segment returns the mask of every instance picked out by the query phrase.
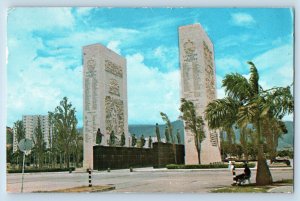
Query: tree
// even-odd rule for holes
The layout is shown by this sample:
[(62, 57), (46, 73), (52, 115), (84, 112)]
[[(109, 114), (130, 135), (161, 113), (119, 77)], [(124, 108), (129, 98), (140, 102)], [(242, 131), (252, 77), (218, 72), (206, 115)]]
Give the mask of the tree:
[(168, 135), (171, 139), (173, 144), (174, 143), (175, 143), (174, 137), (173, 134), (173, 127), (170, 120), (169, 121), (169, 117), (167, 116), (168, 115), (162, 112), (160, 112), (160, 114), (164, 122), (165, 122), (168, 129)]
[(265, 118), (262, 123), (262, 127), (263, 127), (265, 132), (264, 132), (266, 140), (266, 145), (267, 150), (266, 150), (269, 154), (271, 161), (275, 161), (275, 159), (277, 155), (277, 151), (278, 141), (280, 137), (288, 132), (286, 127), (283, 121), (279, 120), (275, 118)]
[(195, 107), (193, 102), (190, 101), (183, 98), (182, 100), (181, 98), (181, 105), (180, 110), (182, 113), (183, 114), (179, 117), (183, 120), (184, 120), (185, 126), (185, 128), (191, 132), (194, 137), (195, 146), (197, 151), (198, 157), (198, 163), (201, 164), (201, 153), (200, 155), (201, 149), (201, 144), (204, 139), (205, 139), (204, 126), (204, 122), (201, 116), (197, 116), (196, 113)]
[(69, 102), (67, 97), (64, 97), (60, 102), (59, 106), (56, 107), (54, 112), (53, 113), (53, 123), (55, 132), (57, 132), (57, 140), (59, 148), (60, 156), (60, 164), (62, 161), (62, 154), (63, 154), (67, 168), (71, 167), (70, 166), (70, 162), (71, 146), (75, 139), (77, 134), (76, 128), (78, 122), (76, 116), (76, 109), (71, 106), (73, 105)]
[(120, 145), (123, 147), (125, 144), (125, 133), (123, 132), (121, 136), (121, 140)]
[(249, 136), (253, 135), (252, 132), (253, 132), (252, 129), (245, 127), (241, 129), (240, 130), (240, 142), (245, 158), (243, 159), (248, 160), (249, 152)]
[(7, 163), (11, 163), (12, 159), (13, 149), (13, 132), (11, 128), (7, 127), (6, 128), (6, 161)]
[(155, 131), (158, 143), (159, 142), (161, 142), (160, 132), (159, 127), (157, 122), (156, 124)]
[(40, 117), (38, 117), (37, 120), (37, 125), (35, 129), (34, 130), (33, 138), (32, 138), (34, 146), (35, 146), (35, 153), (37, 157), (37, 163), (39, 168), (42, 168), (43, 164), (43, 160), (45, 149), (45, 145), (44, 138), (41, 125)]
[(233, 128), (235, 126), (237, 119), (238, 108), (240, 107), (240, 102), (230, 97), (226, 97), (222, 99), (218, 99), (211, 102), (207, 105), (205, 112), (205, 117), (207, 121), (208, 119), (208, 124), (209, 128), (214, 129), (220, 129), (220, 130), (225, 132), (226, 134), (226, 143), (224, 139), (223, 144), (220, 145), (222, 146), (226, 146), (226, 148), (222, 150), (228, 153), (232, 153), (233, 145), (235, 142), (235, 134)]
[(25, 128), (23, 124), (23, 121), (19, 120), (18, 119), (15, 123), (14, 121), (14, 129), (15, 135), (17, 139), (16, 140), (18, 144), (22, 138), (23, 140), (25, 137)]
[(166, 113), (160, 112), (161, 116), (163, 120), (166, 124), (165, 134), (167, 143), (171, 142), (170, 141), (170, 137), (171, 138), (173, 146), (174, 161), (176, 165), (177, 163), (177, 152), (175, 142), (175, 137), (173, 135), (173, 127), (169, 118)]
[[(206, 110), (206, 117), (210, 128), (223, 127), (227, 118), (230, 123), (235, 122), (241, 129), (252, 123), (255, 132), (253, 132), (254, 138), (254, 145), (257, 147), (256, 152), (258, 159), (256, 182), (259, 185), (267, 185), (272, 183), (272, 176), (268, 167), (264, 153), (264, 148), (266, 136), (266, 129), (263, 125), (263, 121), (268, 121), (273, 118), (280, 120), (284, 115), (293, 112), (294, 105), (293, 98), (290, 91), (290, 87), (276, 87), (266, 90), (263, 89), (259, 84), (259, 75), (255, 65), (251, 62), (247, 62), (250, 66), (250, 76), (249, 80), (237, 73), (226, 75), (222, 85), (225, 89), (225, 92), (228, 97), (216, 100), (209, 104)], [(211, 108), (218, 102), (230, 100), (230, 104), (238, 107), (232, 107), (235, 112), (232, 112), (226, 103), (219, 113)]]
[[(25, 132), (26, 134), (25, 128), (23, 124), (23, 121), (19, 120), (18, 119), (15, 123), (14, 121), (14, 129), (13, 129), (15, 133), (14, 137), (15, 137), (17, 138), (13, 140), (16, 141), (18, 143), (23, 139), (25, 138)], [(22, 161), (23, 160), (20, 160), (21, 153), (20, 155), (19, 149), (18, 149), (15, 154), (12, 155), (12, 158), (14, 158), (14, 160), (17, 164), (21, 165)]]

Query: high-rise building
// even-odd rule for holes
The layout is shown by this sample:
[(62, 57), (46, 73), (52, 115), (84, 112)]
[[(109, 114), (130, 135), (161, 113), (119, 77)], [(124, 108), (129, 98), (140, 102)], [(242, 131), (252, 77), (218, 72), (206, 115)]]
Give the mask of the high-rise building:
[(46, 144), (46, 148), (49, 148), (50, 146), (49, 137), (50, 139), (50, 133), (51, 133), (49, 129), (50, 128), (49, 126), (48, 115), (23, 115), (22, 119), (25, 130), (25, 137), (29, 139), (34, 139), (34, 131), (38, 124), (38, 118), (40, 119), (41, 127), (45, 144)]
[[(204, 112), (207, 104), (216, 98), (216, 75), (214, 61), (214, 53), (213, 44), (200, 24), (193, 24), (179, 27), (179, 44), (180, 58), (181, 80), (181, 97), (193, 102), (195, 106), (197, 115), (204, 117)], [(219, 144), (219, 135), (217, 131), (211, 130), (207, 127), (207, 122), (205, 122), (204, 129), (206, 138), (201, 144), (201, 163), (204, 164), (221, 161), (221, 158)], [(198, 157), (197, 150), (195, 146), (194, 135), (189, 130), (185, 129), (185, 164), (194, 164), (198, 163)]]
[[(127, 82), (126, 59), (102, 45), (98, 44), (83, 46), (83, 93), (83, 126), (84, 148), (84, 168), (93, 168), (93, 146), (96, 145), (96, 137), (98, 129), (101, 134), (102, 141), (97, 143), (104, 146), (108, 145), (110, 134), (113, 132), (116, 138), (115, 142), (117, 146), (120, 142), (123, 131), (125, 135), (125, 139), (128, 139), (127, 91)], [(125, 140), (125, 146), (128, 146), (128, 140)]]

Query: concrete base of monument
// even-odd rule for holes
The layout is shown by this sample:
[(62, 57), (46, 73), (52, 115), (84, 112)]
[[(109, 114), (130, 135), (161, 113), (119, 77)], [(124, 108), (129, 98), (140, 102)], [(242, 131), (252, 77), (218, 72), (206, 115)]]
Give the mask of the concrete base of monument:
[[(209, 164), (213, 163), (222, 162), (220, 151), (218, 147), (209, 146), (205, 147), (205, 143), (200, 153), (200, 163), (203, 164)], [(185, 147), (185, 163), (186, 165), (199, 164), (198, 154), (195, 146)]]

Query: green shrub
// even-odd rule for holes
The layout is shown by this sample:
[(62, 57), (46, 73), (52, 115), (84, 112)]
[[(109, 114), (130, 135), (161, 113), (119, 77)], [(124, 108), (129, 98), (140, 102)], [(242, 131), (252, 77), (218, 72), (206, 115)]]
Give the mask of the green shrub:
[[(183, 165), (172, 164), (166, 165), (166, 168), (169, 169), (202, 169), (219, 168), (228, 168), (228, 164), (222, 163), (217, 163), (215, 164), (204, 164), (188, 165)], [(235, 164), (235, 167), (238, 168), (243, 168), (243, 164), (242, 163), (240, 164)], [(249, 162), (248, 167), (251, 168), (255, 167), (255, 163), (250, 163)]]
[[(25, 173), (40, 172), (54, 172), (69, 171), (71, 169), (73, 171), (76, 169), (73, 167), (69, 168), (34, 168), (26, 169), (26, 167), (24, 171)], [(10, 173), (22, 173), (22, 169), (8, 169), (7, 172)]]

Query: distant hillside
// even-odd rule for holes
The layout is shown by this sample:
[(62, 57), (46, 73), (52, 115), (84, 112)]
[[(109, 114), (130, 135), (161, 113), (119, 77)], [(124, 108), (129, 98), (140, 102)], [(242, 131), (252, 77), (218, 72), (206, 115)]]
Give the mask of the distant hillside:
[[(288, 148), (293, 148), (294, 142), (294, 131), (293, 122), (291, 121), (286, 121), (284, 122), (288, 131), (288, 133), (283, 135), (282, 138), (279, 139), (277, 150), (280, 150)], [(240, 136), (239, 130), (235, 130), (236, 140), (238, 142), (239, 142)]]
[[(155, 129), (155, 124), (153, 125), (129, 125), (129, 131), (131, 134), (135, 134), (138, 138), (139, 137), (143, 134), (146, 137), (150, 136), (154, 137), (156, 136)], [(184, 126), (182, 121), (181, 120), (177, 120), (171, 123), (173, 127), (173, 135), (176, 135), (177, 131), (178, 128), (180, 133), (181, 139), (181, 141), (184, 142)], [(160, 134), (161, 138), (165, 138), (165, 124), (161, 125), (159, 125)]]
[(279, 139), (278, 151), (279, 150), (286, 148), (293, 148), (294, 144), (294, 125), (292, 121), (286, 121), (285, 124), (287, 128), (288, 132), (288, 133), (283, 135), (283, 137)]
[(77, 131), (79, 135), (83, 136), (83, 128), (81, 127), (82, 128), (77, 128)]

